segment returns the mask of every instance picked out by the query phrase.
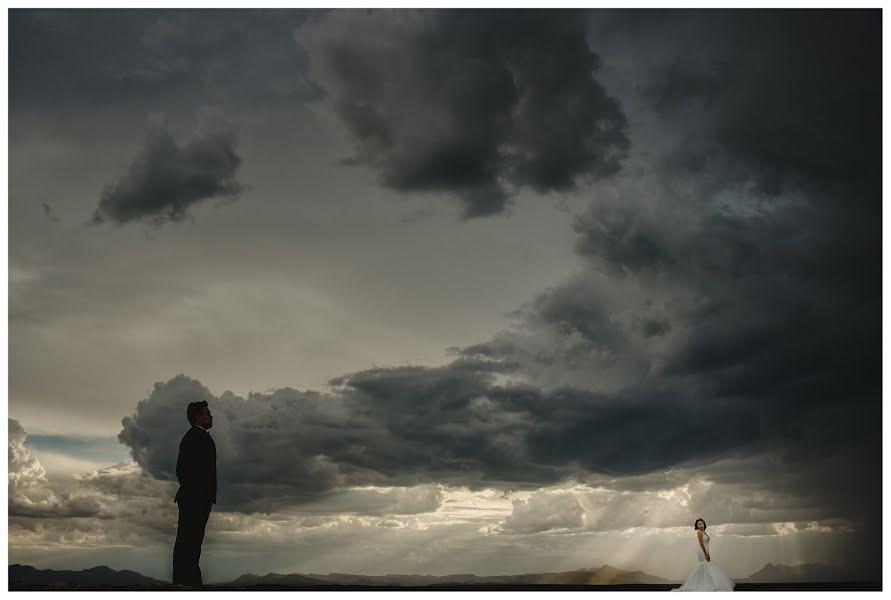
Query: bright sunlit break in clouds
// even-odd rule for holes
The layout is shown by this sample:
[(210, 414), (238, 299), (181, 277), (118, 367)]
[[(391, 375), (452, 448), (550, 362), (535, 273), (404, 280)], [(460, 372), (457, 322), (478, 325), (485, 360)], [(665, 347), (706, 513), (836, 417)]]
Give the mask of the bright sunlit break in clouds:
[(9, 562), (58, 570), (106, 565), (169, 581), (177, 521), (175, 465), (188, 402), (207, 400), (213, 413), (219, 488), (201, 555), (205, 582), (225, 582), (245, 573), (514, 574), (611, 566), (680, 581), (695, 562), (692, 524), (706, 519), (715, 556), (731, 578), (745, 578), (767, 564), (820, 563), (860, 579), (881, 578), (881, 13), (877, 10), (302, 11), (18, 10), (9, 11)]

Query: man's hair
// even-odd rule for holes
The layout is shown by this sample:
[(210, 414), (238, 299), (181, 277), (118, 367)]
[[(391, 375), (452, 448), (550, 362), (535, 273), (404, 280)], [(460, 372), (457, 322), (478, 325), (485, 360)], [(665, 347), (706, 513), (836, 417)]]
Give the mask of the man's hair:
[(195, 420), (198, 415), (202, 413), (208, 406), (208, 401), (201, 401), (199, 402), (194, 402), (190, 403), (187, 407), (187, 417), (191, 425), (195, 425)]

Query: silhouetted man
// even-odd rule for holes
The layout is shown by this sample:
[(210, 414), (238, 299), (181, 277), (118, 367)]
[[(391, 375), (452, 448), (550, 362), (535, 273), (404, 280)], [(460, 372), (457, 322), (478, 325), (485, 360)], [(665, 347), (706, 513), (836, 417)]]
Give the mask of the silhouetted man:
[(179, 512), (177, 534), (173, 555), (173, 584), (192, 586), (201, 586), (203, 582), (199, 562), (206, 526), (212, 506), (216, 501), (216, 450), (214, 441), (207, 430), (211, 428), (213, 420), (206, 401), (190, 403), (187, 408), (187, 417), (192, 426), (184, 435), (180, 444), (176, 472), (180, 487), (174, 500), (178, 504)]

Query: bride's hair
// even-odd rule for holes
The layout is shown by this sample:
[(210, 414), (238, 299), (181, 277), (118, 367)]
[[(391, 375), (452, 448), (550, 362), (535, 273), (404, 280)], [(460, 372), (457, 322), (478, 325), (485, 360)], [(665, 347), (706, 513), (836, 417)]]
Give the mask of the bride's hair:
[(705, 519), (699, 518), (694, 522), (694, 529), (697, 529), (698, 522), (702, 521), (704, 526), (703, 530), (707, 529), (707, 526), (704, 520)]

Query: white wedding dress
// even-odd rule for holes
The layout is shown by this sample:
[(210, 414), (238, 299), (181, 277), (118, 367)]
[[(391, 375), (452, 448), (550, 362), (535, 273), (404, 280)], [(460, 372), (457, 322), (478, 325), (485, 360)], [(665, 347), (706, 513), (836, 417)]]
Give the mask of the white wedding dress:
[[(736, 584), (712, 561), (706, 560), (705, 554), (697, 539), (695, 538), (698, 562), (695, 568), (690, 572), (681, 586), (670, 591), (732, 591)], [(707, 551), (709, 548), (709, 535), (703, 531), (703, 541)]]

